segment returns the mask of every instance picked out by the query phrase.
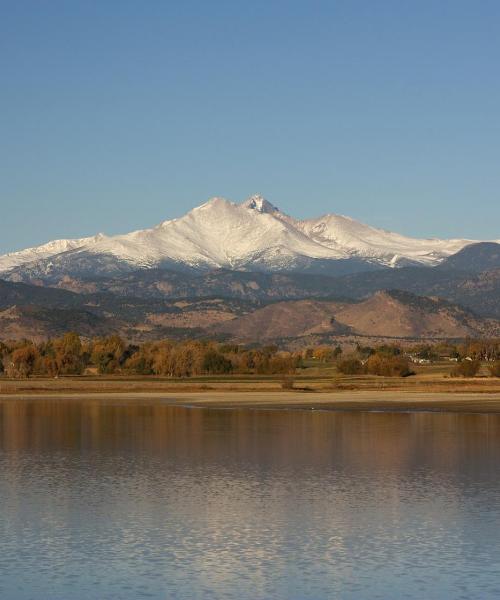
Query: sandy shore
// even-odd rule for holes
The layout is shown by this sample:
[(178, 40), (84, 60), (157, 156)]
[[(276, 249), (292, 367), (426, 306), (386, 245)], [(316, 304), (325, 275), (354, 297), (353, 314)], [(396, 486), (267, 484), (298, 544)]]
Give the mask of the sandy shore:
[(86, 400), (116, 403), (129, 402), (152, 403), (160, 402), (176, 406), (210, 408), (285, 409), (400, 412), (413, 411), (458, 412), (481, 413), (500, 413), (500, 393), (431, 393), (371, 390), (373, 391), (340, 391), (324, 392), (320, 394), (296, 391), (276, 392), (227, 392), (223, 393), (201, 392), (124, 392), (114, 393), (110, 392), (86, 394), (81, 392), (75, 393), (0, 394), (0, 402), (11, 402), (40, 400), (73, 399), (79, 401)]

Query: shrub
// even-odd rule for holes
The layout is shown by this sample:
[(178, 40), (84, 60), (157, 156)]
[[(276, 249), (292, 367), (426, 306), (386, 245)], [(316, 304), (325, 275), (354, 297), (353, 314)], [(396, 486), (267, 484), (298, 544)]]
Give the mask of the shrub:
[(492, 377), (500, 377), (500, 360), (498, 360), (492, 363), (493, 364), (488, 365), (488, 369)]
[(375, 354), (368, 359), (366, 365), (366, 370), (368, 373), (380, 376), (406, 377), (413, 374), (413, 373), (410, 369), (408, 360), (403, 357), (394, 355), (393, 356), (387, 355)]
[(352, 357), (346, 358), (340, 361), (338, 365), (338, 371), (344, 374), (349, 375), (362, 374), (364, 371), (363, 365), (359, 359)]
[(478, 373), (480, 366), (480, 360), (462, 360), (452, 371), (452, 375), (456, 376), (467, 377), (474, 377)]

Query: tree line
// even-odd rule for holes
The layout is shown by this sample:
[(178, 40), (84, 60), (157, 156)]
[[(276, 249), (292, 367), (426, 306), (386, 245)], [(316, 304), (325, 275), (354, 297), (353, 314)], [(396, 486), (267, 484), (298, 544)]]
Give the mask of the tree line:
[(420, 344), (404, 348), (396, 344), (375, 347), (356, 345), (354, 352), (339, 359), (337, 366), (339, 372), (350, 375), (363, 374), (370, 374), (384, 376), (398, 376), (405, 377), (415, 374), (411, 367), (411, 362), (435, 362), (441, 360), (455, 361), (456, 363), (450, 374), (457, 377), (473, 377), (478, 374), (484, 362), (487, 372), (493, 377), (500, 377), (500, 339), (466, 339), (460, 343), (441, 342), (434, 344)]
[(178, 342), (167, 340), (138, 344), (130, 344), (117, 335), (84, 340), (76, 333), (69, 333), (38, 344), (28, 340), (9, 342), (0, 342), (0, 374), (7, 377), (22, 378), (33, 376), (55, 377), (65, 375), (82, 375), (86, 373), (95, 373), (105, 375), (121, 374), (140, 375), (158, 375), (170, 377), (187, 377), (201, 375), (217, 375), (233, 373), (252, 374), (292, 374), (302, 363), (302, 354), (282, 351), (275, 346), (268, 346), (257, 348), (245, 348), (238, 345), (221, 344), (211, 341), (194, 340)]
[(105, 375), (156, 375), (170, 377), (188, 377), (202, 375), (244, 374), (291, 375), (298, 369), (318, 362), (335, 364), (339, 372), (350, 375), (363, 374), (406, 377), (413, 374), (412, 363), (421, 361), (432, 362), (443, 359), (457, 362), (451, 375), (471, 377), (477, 374), (484, 363), (492, 376), (500, 377), (500, 339), (468, 339), (456, 344), (445, 342), (407, 346), (395, 344), (371, 347), (357, 344), (347, 353), (337, 344), (309, 347), (293, 352), (280, 350), (277, 346), (247, 347), (239, 345), (196, 340), (178, 341), (164, 340), (131, 345), (118, 335), (85, 339), (72, 332), (37, 344), (29, 340), (0, 342), (0, 376), (23, 378), (33, 376), (56, 377), (66, 375), (100, 374)]

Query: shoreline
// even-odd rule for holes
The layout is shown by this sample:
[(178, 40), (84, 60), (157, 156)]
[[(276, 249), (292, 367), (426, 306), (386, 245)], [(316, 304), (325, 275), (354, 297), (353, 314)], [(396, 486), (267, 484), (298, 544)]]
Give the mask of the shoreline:
[(106, 404), (121, 403), (161, 404), (186, 408), (302, 410), (373, 412), (437, 412), (491, 414), (500, 414), (500, 392), (431, 392), (375, 390), (354, 390), (316, 393), (301, 391), (264, 391), (252, 392), (225, 391), (224, 393), (209, 391), (174, 391), (168, 392), (158, 391), (136, 392), (79, 392), (0, 393), (0, 404), (40, 400), (52, 401), (59, 400), (69, 400), (95, 402)]

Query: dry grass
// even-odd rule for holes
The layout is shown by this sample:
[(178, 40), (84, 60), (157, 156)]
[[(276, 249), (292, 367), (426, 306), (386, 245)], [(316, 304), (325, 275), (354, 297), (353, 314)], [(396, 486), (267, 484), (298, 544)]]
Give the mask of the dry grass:
[[(168, 393), (215, 392), (219, 393), (234, 392), (246, 393), (251, 392), (271, 393), (283, 391), (283, 376), (234, 375), (230, 376), (212, 376), (175, 379), (160, 377), (91, 376), (75, 377), (61, 377), (57, 379), (33, 378), (22, 380), (0, 378), (0, 394), (13, 395), (17, 394), (114, 393)], [(306, 369), (293, 376), (295, 390), (287, 390), (291, 394), (305, 390), (321, 393), (360, 391), (451, 394), (464, 392), (500, 394), (500, 379), (491, 377), (459, 378), (450, 378), (451, 364), (415, 366), (416, 376), (404, 378), (363, 375), (354, 376), (338, 374), (333, 367)]]

